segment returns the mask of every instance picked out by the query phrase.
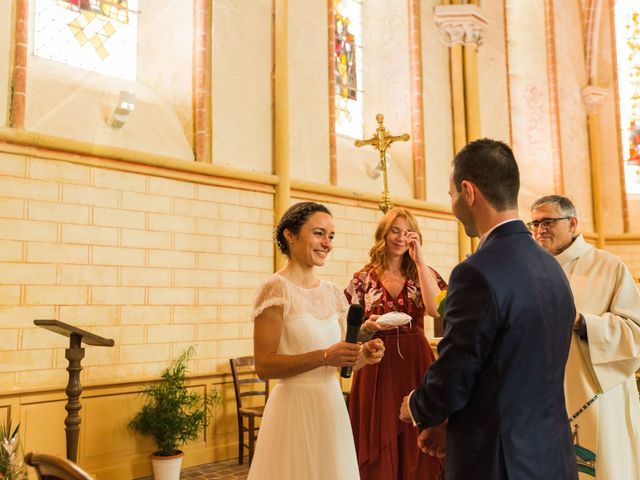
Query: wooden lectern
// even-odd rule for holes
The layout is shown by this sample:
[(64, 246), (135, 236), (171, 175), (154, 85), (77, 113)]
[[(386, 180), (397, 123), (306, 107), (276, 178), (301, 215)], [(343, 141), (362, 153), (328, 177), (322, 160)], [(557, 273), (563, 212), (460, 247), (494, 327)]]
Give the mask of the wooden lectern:
[(65, 421), (66, 443), (66, 455), (69, 460), (77, 463), (77, 452), (81, 419), (79, 412), (81, 408), (80, 397), (82, 390), (80, 382), (81, 361), (84, 356), (84, 350), (81, 346), (82, 342), (89, 345), (110, 347), (114, 346), (114, 340), (105, 338), (57, 320), (34, 320), (35, 325), (70, 338), (70, 346), (65, 351), (65, 357), (69, 363), (67, 370), (69, 374), (69, 380), (65, 391), (68, 400), (65, 408), (68, 413)]

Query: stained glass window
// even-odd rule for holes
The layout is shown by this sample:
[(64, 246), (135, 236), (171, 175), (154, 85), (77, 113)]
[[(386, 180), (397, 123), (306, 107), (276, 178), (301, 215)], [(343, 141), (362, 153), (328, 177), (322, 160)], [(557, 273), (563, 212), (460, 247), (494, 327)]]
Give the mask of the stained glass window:
[(362, 0), (337, 0), (335, 6), (335, 30), (336, 34), (335, 47), (335, 70), (336, 90), (335, 100), (336, 132), (345, 135), (356, 138), (361, 138), (363, 130), (362, 48)]
[(35, 0), (34, 37), (34, 55), (105, 74), (135, 81), (137, 56), (137, 14), (138, 0)]
[(615, 5), (616, 38), (621, 126), (626, 189), (628, 194), (640, 194), (640, 2), (636, 0), (618, 0)]

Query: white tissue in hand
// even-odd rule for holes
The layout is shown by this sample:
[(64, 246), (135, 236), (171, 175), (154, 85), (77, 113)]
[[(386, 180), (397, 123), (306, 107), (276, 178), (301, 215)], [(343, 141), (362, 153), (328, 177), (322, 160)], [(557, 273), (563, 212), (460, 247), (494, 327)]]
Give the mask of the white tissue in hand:
[(389, 312), (384, 314), (377, 319), (377, 323), (382, 325), (395, 326), (399, 326), (407, 324), (412, 320), (411, 316), (405, 313), (399, 312)]

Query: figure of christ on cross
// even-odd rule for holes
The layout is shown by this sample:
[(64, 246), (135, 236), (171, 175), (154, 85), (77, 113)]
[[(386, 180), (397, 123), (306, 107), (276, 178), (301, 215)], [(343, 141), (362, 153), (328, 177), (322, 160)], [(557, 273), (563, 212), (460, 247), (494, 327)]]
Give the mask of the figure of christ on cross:
[(383, 175), (383, 183), (382, 202), (379, 206), (381, 210), (385, 213), (392, 208), (392, 204), (390, 200), (387, 177), (386, 150), (390, 147), (393, 142), (400, 141), (408, 141), (410, 137), (407, 133), (401, 135), (395, 136), (390, 135), (386, 130), (383, 124), (384, 116), (380, 113), (375, 116), (378, 124), (376, 132), (372, 137), (366, 140), (355, 140), (355, 146), (360, 147), (366, 145), (370, 145), (378, 150), (380, 158), (380, 164)]

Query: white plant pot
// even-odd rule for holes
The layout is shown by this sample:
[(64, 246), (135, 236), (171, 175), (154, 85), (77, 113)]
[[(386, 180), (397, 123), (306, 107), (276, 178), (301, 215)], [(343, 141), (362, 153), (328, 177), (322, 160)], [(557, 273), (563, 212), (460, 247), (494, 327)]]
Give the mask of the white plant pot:
[(171, 456), (160, 456), (152, 455), (152, 464), (154, 480), (179, 480), (180, 476), (181, 466), (184, 454), (181, 450), (178, 454)]

